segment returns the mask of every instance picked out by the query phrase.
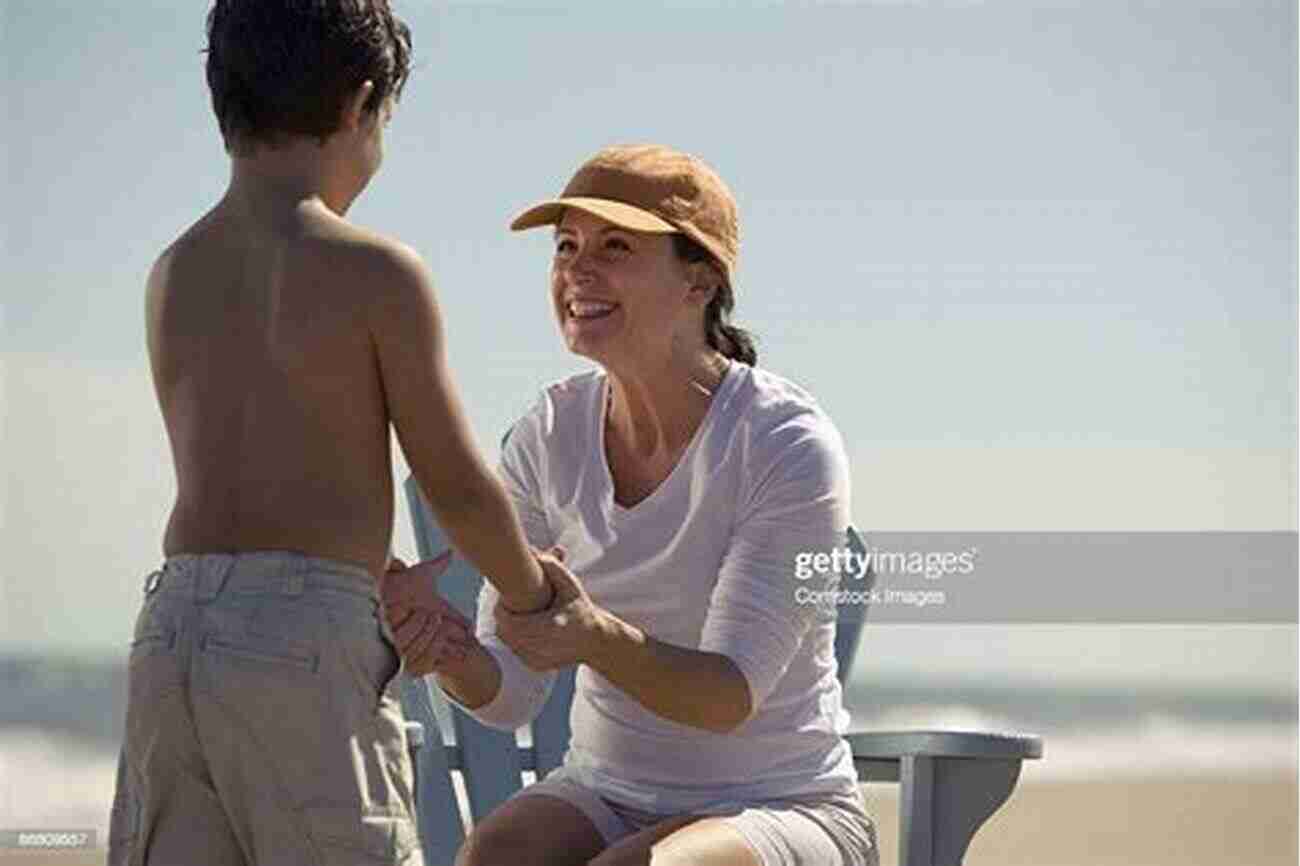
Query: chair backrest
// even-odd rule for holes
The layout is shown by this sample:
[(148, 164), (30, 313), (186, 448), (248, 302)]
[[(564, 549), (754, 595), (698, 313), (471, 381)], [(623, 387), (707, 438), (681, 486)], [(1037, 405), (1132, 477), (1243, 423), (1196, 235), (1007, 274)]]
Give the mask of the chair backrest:
[[(515, 735), (484, 726), (446, 700), (430, 679), (406, 679), (403, 685), (403, 707), (408, 718), (424, 724), (424, 744), (418, 753), (417, 790), (421, 838), (425, 840), (425, 858), (429, 864), (452, 863), (466, 833), (451, 772), (459, 770), (471, 820), (479, 821), (524, 785), (523, 772), (531, 772), (539, 780), (562, 762), (570, 738), (569, 713), (574, 691), (574, 668), (559, 674), (548, 701), (519, 744)], [(412, 476), (404, 485), (421, 560), (430, 559), (450, 546)], [(482, 578), (464, 559), (457, 556), (438, 584), (445, 598), (473, 621)], [(841, 685), (845, 682), (861, 636), (866, 608), (859, 604), (838, 607), (835, 653)], [(846, 544), (857, 555), (867, 552), (856, 530), (849, 528)], [(875, 580), (874, 571), (852, 585), (854, 590), (870, 590)], [(445, 808), (428, 806), (446, 803)]]

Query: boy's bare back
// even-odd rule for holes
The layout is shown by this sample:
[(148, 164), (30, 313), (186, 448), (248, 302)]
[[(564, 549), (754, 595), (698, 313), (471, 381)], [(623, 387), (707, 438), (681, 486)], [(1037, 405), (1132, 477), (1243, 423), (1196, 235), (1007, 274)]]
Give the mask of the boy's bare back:
[[(410, 32), (383, 0), (278, 5), (256, 0), (217, 0), (208, 16), (208, 85), (232, 167), (230, 187), (217, 205), (160, 255), (149, 276), (146, 307), (148, 346), (155, 388), (167, 428), (177, 480), (177, 496), (164, 537), (164, 554), (287, 551), (360, 565), (379, 579), (387, 569), (394, 510), (389, 424), (425, 497), (451, 542), (520, 610), (537, 608), (550, 594), (503, 488), (479, 452), (447, 364), (442, 325), (428, 269), (411, 248), (348, 223), (345, 214), (383, 164), (384, 133), (409, 70)], [(347, 56), (332, 82), (318, 74), (323, 62)]]
[[(148, 279), (145, 309), (151, 372), (168, 434), (178, 487), (163, 542), (166, 561), (149, 579), (135, 631), (126, 724), (109, 837), (108, 862), (245, 862), (307, 863), (362, 853), (369, 862), (419, 862), (411, 768), (406, 766), (402, 716), (392, 688), (400, 666), (373, 591), (354, 563), (378, 580), (386, 574), (394, 509), (389, 424), (447, 537), (520, 612), (545, 608), (553, 597), (501, 484), (479, 454), (447, 366), (441, 321), (427, 268), (410, 248), (351, 225), (343, 217), (382, 165), (385, 128), (409, 72), (410, 32), (384, 0), (319, 0), (310, 4), (264, 0), (214, 0), (207, 19), (206, 78), (231, 167), (230, 185), (219, 203), (158, 257)], [(195, 739), (214, 723), (230, 736)], [(446, 561), (437, 559), (422, 573), (431, 580)], [(195, 782), (195, 760), (211, 772)], [(383, 814), (379, 837), (371, 817)]]
[(163, 253), (150, 277), (147, 305), (148, 342), (155, 386), (172, 447), (179, 491), (164, 539), (164, 553), (284, 549), (356, 563), (377, 575), (384, 570), (391, 536), (393, 495), (388, 412), (372, 328), (385, 309), (379, 301), (384, 264), (405, 252), (397, 245), (351, 225), (320, 207), (302, 204), (282, 225), (269, 225), (223, 202)]

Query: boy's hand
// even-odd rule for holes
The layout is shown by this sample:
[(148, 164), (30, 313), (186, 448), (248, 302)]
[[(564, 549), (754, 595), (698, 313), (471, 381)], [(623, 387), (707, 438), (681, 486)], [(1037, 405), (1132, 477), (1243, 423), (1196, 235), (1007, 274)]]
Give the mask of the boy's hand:
[(425, 608), (437, 609), (437, 602), (441, 599), (438, 589), (438, 580), (450, 565), (454, 552), (449, 549), (431, 559), (408, 567), (401, 559), (395, 557), (390, 560), (387, 570), (380, 582), (380, 595), (385, 608), (396, 607), (407, 609)]
[(426, 610), (415, 610), (394, 631), (394, 639), (408, 675), (421, 676), (445, 672), (464, 662), (476, 643), (470, 624), (448, 604), (446, 612), (432, 613)]
[(437, 580), (446, 570), (451, 560), (451, 550), (433, 559), (408, 568), (400, 559), (393, 559), (380, 585), (386, 617), (393, 632), (394, 640), (409, 675), (418, 676), (434, 673), (463, 661), (475, 642), (472, 623), (437, 593)]

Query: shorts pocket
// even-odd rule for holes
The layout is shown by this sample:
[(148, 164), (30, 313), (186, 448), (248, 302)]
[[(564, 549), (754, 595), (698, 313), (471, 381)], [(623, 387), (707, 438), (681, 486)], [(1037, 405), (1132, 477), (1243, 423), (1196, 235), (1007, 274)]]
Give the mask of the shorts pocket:
[(410, 762), (400, 708), (394, 705), (381, 707), (370, 724), (357, 738), (361, 748), (360, 765), (365, 770), (358, 774), (357, 782), (361, 803), (360, 824), (353, 823), (350, 828), (356, 835), (349, 839), (334, 839), (341, 845), (381, 856), (388, 863), (408, 863), (409, 856), (420, 847), (415, 818), (414, 795), (414, 770)]
[(319, 668), (319, 653), (311, 646), (259, 636), (247, 635), (236, 638), (228, 635), (209, 634), (203, 641), (203, 651), (208, 654), (260, 665), (293, 668), (314, 673)]
[(320, 798), (304, 810), (313, 836), (320, 846), (324, 865), (360, 863), (411, 864), (422, 863), (414, 802), (414, 771), (408, 755), (400, 707), (384, 706), (354, 733), (349, 791), (334, 791), (328, 803)]
[(307, 816), (313, 838), (320, 852), (322, 866), (353, 866), (358, 863), (391, 864), (422, 863), (418, 833), (410, 814), (366, 814), (358, 817), (355, 811), (328, 807), (318, 807), (310, 810)]
[(378, 711), (386, 697), (390, 697), (390, 690), (402, 668), (400, 655), (381, 627), (379, 620), (375, 618), (362, 623), (336, 623), (336, 633), (346, 662), (353, 671), (359, 686), (367, 698), (369, 710), (372, 714)]
[(130, 658), (134, 660), (140, 657), (168, 653), (175, 649), (177, 631), (172, 625), (172, 618), (168, 613), (153, 597), (146, 601), (137, 618), (130, 646)]

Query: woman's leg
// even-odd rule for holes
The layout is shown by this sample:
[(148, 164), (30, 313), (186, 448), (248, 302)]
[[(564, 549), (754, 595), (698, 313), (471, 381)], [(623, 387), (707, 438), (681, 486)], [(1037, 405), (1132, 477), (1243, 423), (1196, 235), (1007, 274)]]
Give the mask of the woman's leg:
[(653, 853), (655, 866), (765, 866), (744, 836), (723, 818), (700, 816), (679, 816), (646, 828), (612, 845), (591, 862), (591, 866), (648, 866)]
[(457, 866), (499, 866), (503, 864), (536, 864), (540, 866), (584, 866), (605, 847), (604, 839), (594, 823), (576, 806), (566, 800), (541, 794), (520, 794), (507, 801), (476, 826), (457, 855)]
[(874, 827), (857, 801), (847, 801), (770, 803), (716, 816), (682, 816), (654, 824), (613, 844), (592, 862), (592, 866), (647, 866), (653, 857), (654, 866), (880, 866)]

